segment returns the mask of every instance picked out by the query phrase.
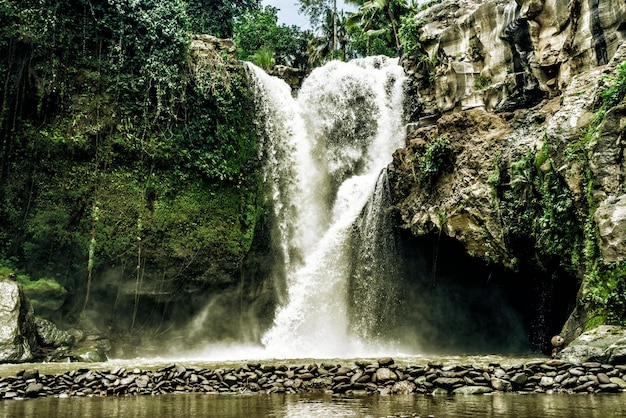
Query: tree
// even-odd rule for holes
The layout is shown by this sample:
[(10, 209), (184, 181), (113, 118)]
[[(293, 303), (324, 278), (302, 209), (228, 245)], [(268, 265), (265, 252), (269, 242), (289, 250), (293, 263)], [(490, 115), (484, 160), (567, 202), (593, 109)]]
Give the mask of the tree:
[(303, 31), (296, 26), (278, 25), (277, 9), (270, 6), (249, 11), (236, 19), (234, 27), (234, 36), (238, 49), (238, 57), (243, 60), (251, 60), (253, 56), (261, 58), (263, 62), (268, 63), (268, 55), (270, 52), (276, 64), (300, 68), (306, 68), (308, 59), (307, 52), (307, 45), (312, 36), (311, 31)]
[(191, 28), (192, 32), (197, 33), (210, 34), (218, 37), (227, 38), (233, 37), (233, 32), (234, 20), (239, 16), (248, 11), (254, 10), (260, 7), (260, 0), (187, 0), (188, 5), (187, 7), (188, 13), (191, 23)]
[(337, 38), (338, 34), (338, 29), (337, 22), (338, 18), (337, 9), (337, 4), (336, 0), (299, 0), (301, 5), (300, 7), (300, 11), (309, 16), (310, 21), (312, 25), (317, 27), (327, 22), (328, 14), (330, 10), (332, 18), (332, 39), (331, 47), (333, 51), (337, 48), (338, 42)]
[[(409, 7), (406, 1), (402, 0), (346, 0), (349, 2), (360, 6), (359, 10), (348, 19), (347, 24), (350, 29), (355, 30), (365, 39), (365, 51), (361, 51), (368, 55), (382, 52), (373, 50), (372, 45), (378, 45), (376, 49), (381, 49), (381, 43), (375, 41), (382, 40), (387, 50), (395, 50), (396, 54), (400, 51), (401, 45), (400, 39), (398, 33), (402, 16), (409, 11)], [(385, 51), (385, 55), (391, 55)]]
[(309, 60), (311, 64), (316, 65), (320, 64), (328, 59), (339, 59), (343, 60), (353, 58), (354, 54), (352, 49), (350, 39), (346, 29), (346, 21), (347, 19), (342, 11), (335, 17), (331, 10), (327, 8), (325, 19), (317, 29), (319, 34), (309, 42)]

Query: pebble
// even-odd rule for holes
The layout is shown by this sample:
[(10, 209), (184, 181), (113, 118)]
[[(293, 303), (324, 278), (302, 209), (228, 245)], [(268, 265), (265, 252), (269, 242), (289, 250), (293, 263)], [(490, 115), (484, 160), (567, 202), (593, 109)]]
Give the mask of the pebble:
[(185, 392), (220, 393), (309, 393), (314, 392), (354, 396), (366, 394), (388, 395), (414, 393), (428, 395), (448, 394), (473, 395), (513, 391), (519, 393), (606, 393), (625, 392), (624, 365), (611, 365), (589, 362), (577, 365), (555, 360), (536, 361), (508, 367), (494, 364), (489, 367), (454, 366), (431, 362), (427, 365), (398, 365), (392, 358), (386, 357), (375, 362), (357, 361), (353, 367), (327, 363), (296, 366), (283, 364), (275, 366), (250, 363), (237, 368), (210, 369), (173, 364), (155, 371), (119, 368), (112, 371), (101, 371), (82, 369), (54, 375), (44, 375), (35, 370), (21, 371), (15, 376), (0, 378), (0, 399), (8, 400), (35, 397), (56, 397), (61, 398), (94, 396), (154, 395)]

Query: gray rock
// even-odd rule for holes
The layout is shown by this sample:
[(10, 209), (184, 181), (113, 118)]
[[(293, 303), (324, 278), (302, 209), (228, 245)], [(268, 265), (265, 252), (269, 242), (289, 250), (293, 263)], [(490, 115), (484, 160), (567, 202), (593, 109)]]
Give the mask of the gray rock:
[(519, 386), (522, 386), (526, 384), (528, 380), (528, 376), (526, 374), (522, 373), (517, 373), (511, 378), (511, 382)]
[(552, 377), (546, 376), (542, 376), (539, 385), (544, 388), (549, 388), (553, 386), (554, 384), (554, 378)]
[(394, 372), (388, 368), (382, 367), (377, 370), (375, 375), (376, 379), (377, 382), (381, 382), (392, 381), (398, 380), (398, 377), (395, 372)]
[(614, 364), (618, 362), (626, 352), (626, 327), (602, 325), (584, 333), (557, 354), (558, 358), (565, 360), (571, 363), (576, 363), (581, 364), (587, 362), (609, 363)]
[(618, 386), (622, 389), (626, 389), (626, 381), (618, 377), (610, 377), (609, 379), (610, 383), (616, 384)]
[(71, 355), (78, 359), (79, 361), (84, 362), (102, 362), (107, 361), (107, 357), (99, 348), (93, 347), (86, 347), (71, 352)]
[(494, 390), (505, 392), (508, 392), (512, 390), (512, 386), (511, 382), (501, 379), (497, 378), (493, 378), (490, 380), (491, 386)]
[(449, 389), (455, 386), (464, 384), (464, 380), (460, 378), (454, 378), (442, 377), (434, 380), (433, 382), (436, 386), (443, 387), (447, 389)]
[(20, 362), (33, 360), (33, 351), (36, 347), (34, 319), (33, 309), (18, 283), (10, 280), (0, 280), (0, 362)]
[(463, 386), (453, 390), (452, 393), (456, 395), (474, 395), (490, 393), (492, 392), (492, 389), (486, 386)]
[(626, 194), (613, 198), (608, 198), (601, 203), (594, 214), (594, 219), (598, 227), (598, 232), (600, 240), (600, 249), (606, 262), (618, 262), (626, 260)]
[(402, 381), (398, 382), (397, 382), (392, 386), (391, 391), (393, 394), (409, 394), (414, 392), (416, 387), (416, 386), (413, 382), (405, 380)]
[(393, 358), (389, 357), (385, 357), (378, 360), (378, 362), (381, 367), (386, 367), (391, 365), (395, 363), (394, 362)]
[(45, 347), (51, 347), (55, 348), (63, 346), (72, 346), (75, 340), (74, 336), (68, 332), (59, 329), (50, 321), (40, 317), (35, 317), (34, 321), (38, 339), (39, 339), (41, 345)]
[(40, 392), (43, 390), (43, 384), (34, 382), (27, 385), (25, 392), (25, 396), (28, 397), (38, 397)]

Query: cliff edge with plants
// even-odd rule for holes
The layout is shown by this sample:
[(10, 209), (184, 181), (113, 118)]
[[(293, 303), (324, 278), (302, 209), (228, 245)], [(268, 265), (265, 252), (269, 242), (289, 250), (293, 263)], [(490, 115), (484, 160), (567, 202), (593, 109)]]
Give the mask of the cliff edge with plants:
[[(262, 220), (256, 134), (252, 124), (253, 104), (244, 67), (235, 57), (235, 44), (209, 36), (189, 36), (192, 30), (232, 36), (232, 14), (212, 9), (203, 14), (192, 13), (203, 1), (182, 2), (34, 1), (1, 2), (0, 55), (0, 256), (5, 277), (14, 271), (38, 313), (61, 323), (69, 323), (123, 338), (149, 332), (153, 337), (176, 326), (178, 320), (198, 310), (212, 293), (235, 287), (237, 303), (266, 303), (258, 282), (243, 286), (243, 282), (255, 279), (243, 274), (245, 264), (260, 262), (247, 257), (253, 245), (263, 247)], [(244, 2), (225, 2), (230, 7), (246, 7)], [(224, 325), (223, 333), (236, 332)]]
[(623, 324), (626, 319), (626, 164), (624, 101), (626, 94), (626, 7), (622, 1), (476, 1), (450, 0), (436, 3), (404, 18), (400, 35), (405, 38), (403, 63), (411, 78), (413, 122), (406, 137), (406, 146), (395, 153), (391, 171), (394, 197), (402, 225), (417, 235), (444, 234), (463, 243), (470, 254), (527, 274), (530, 287), (540, 276), (539, 289), (551, 289), (546, 304), (566, 293), (564, 307), (571, 316), (561, 331), (566, 342), (597, 323)]

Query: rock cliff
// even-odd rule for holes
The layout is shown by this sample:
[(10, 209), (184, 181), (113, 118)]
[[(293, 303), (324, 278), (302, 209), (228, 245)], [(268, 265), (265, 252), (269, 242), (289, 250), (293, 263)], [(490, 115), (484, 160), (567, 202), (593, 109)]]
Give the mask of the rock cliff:
[[(390, 170), (394, 197), (402, 226), (417, 235), (441, 232), (462, 242), (470, 254), (517, 270), (521, 264), (531, 264), (539, 270), (566, 275), (573, 288), (583, 284), (576, 300), (570, 302), (576, 318), (563, 331), (568, 341), (581, 332), (589, 318), (589, 306), (609, 306), (615, 295), (602, 283), (613, 280), (613, 290), (620, 285), (626, 258), (626, 144), (623, 139), (626, 125), (626, 106), (618, 86), (626, 71), (626, 5), (623, 1), (507, 0), (482, 1), (446, 0), (415, 15), (421, 50), (402, 58), (405, 69), (411, 76), (413, 121), (409, 126), (405, 147), (396, 151)], [(588, 293), (589, 284), (604, 289), (597, 294)]]

